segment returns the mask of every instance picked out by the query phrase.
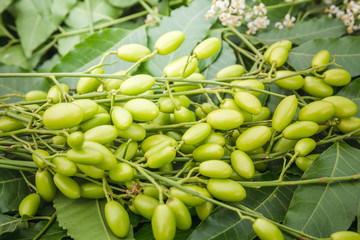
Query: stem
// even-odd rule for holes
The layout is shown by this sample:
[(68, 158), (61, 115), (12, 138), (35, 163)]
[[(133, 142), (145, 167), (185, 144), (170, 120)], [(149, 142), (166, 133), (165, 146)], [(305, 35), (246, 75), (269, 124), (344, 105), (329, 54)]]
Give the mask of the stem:
[(37, 188), (30, 182), (24, 174), (22, 170), (19, 171), (27, 185), (33, 189), (37, 192)]
[(159, 15), (155, 13), (145, 2), (146, 1), (140, 0), (139, 1), (139, 2), (147, 11), (148, 12), (155, 18), (157, 22), (159, 22), (162, 20), (157, 16)]
[(34, 240), (36, 240), (40, 238), (42, 234), (44, 234), (46, 231), (51, 225), (55, 219), (56, 217), (56, 211), (50, 218), (48, 222), (44, 227), (33, 239)]
[(186, 177), (178, 181), (176, 181), (180, 184), (182, 184), (189, 180), (190, 180), (191, 176), (194, 172), (199, 170), (199, 167), (195, 167), (191, 169), (188, 173)]
[(65, 101), (66, 99), (67, 98), (72, 101), (76, 100), (66, 92), (61, 85), (56, 79), (55, 76), (51, 75), (47, 77), (49, 78), (57, 85), (61, 92), (64, 99)]
[(294, 154), (289, 161), (285, 167), (283, 168), (279, 178), (279, 181), (282, 181), (285, 173), (288, 168), (290, 168), (290, 167), (295, 160), (299, 154), (298, 152)]
[(253, 44), (242, 34), (233, 27), (229, 26), (231, 27), (229, 27), (233, 33), (237, 36), (258, 56), (258, 58), (263, 59), (263, 56)]
[(86, 7), (88, 18), (90, 30), (90, 33), (93, 34), (94, 32), (93, 20), (92, 16), (92, 12), (90, 4), (90, 1), (89, 0), (85, 0)]
[(154, 52), (151, 53), (140, 59), (125, 71), (124, 75), (126, 76), (127, 75), (135, 68), (143, 62), (144, 62), (153, 57), (157, 54), (158, 54), (158, 50), (156, 49), (155, 48)]
[[(249, 53), (249, 52), (241, 48), (235, 44), (225, 36), (224, 35), (224, 40), (231, 46), (237, 50), (239, 52), (251, 60), (255, 62), (257, 60), (250, 54)], [(242, 65), (244, 66), (243, 62)]]
[(158, 189), (159, 193), (159, 203), (162, 204), (164, 203), (163, 198), (163, 190), (159, 184), (148, 174), (147, 175), (147, 171), (146, 173), (143, 168), (142, 168), (138, 165), (137, 164), (133, 164), (134, 167), (144, 176)]
[(102, 179), (103, 187), (103, 191), (104, 191), (107, 202), (109, 202), (113, 199), (110, 198), (111, 195), (108, 190), (108, 184), (105, 176), (103, 176)]

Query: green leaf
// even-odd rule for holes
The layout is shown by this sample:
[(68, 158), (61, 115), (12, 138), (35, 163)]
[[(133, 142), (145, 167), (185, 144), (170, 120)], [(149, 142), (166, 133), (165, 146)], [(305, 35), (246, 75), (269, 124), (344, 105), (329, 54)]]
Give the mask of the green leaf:
[[(360, 108), (360, 78), (358, 78), (354, 80), (347, 85), (342, 88), (337, 94), (337, 95), (346, 97), (353, 100), (356, 104), (358, 107), (359, 110)], [(358, 117), (360, 117), (360, 111), (358, 111), (356, 115)]]
[(210, 7), (211, 2), (206, 0), (196, 0), (188, 7), (181, 7), (173, 11), (172, 12), (170, 17), (163, 17), (163, 18), (159, 26), (149, 29), (148, 33), (149, 39), (148, 46), (151, 50), (159, 37), (167, 32), (177, 30), (183, 31), (185, 34), (185, 39), (181, 46), (174, 52), (168, 55), (157, 55), (152, 59), (149, 60), (144, 64), (145, 70), (154, 76), (161, 76), (163, 75), (162, 71), (165, 66), (172, 61), (182, 56), (188, 55), (198, 42), (202, 41), (207, 34), (211, 26), (215, 19), (210, 19), (206, 20), (204, 16)]
[(80, 42), (81, 40), (81, 39), (80, 35), (73, 35), (75, 36), (71, 36), (60, 38), (58, 41), (58, 50), (60, 55), (63, 56), (65, 55), (74, 48), (74, 46)]
[[(1, 16), (0, 19), (0, 36), (6, 36), (10, 38), (12, 37), (12, 36), (8, 30), (6, 28), (3, 22), (3, 20)], [(1, 52), (1, 47), (0, 50)]]
[(4, 214), (0, 214), (0, 235), (7, 232), (12, 232), (16, 229), (17, 225), (21, 222), (21, 218), (15, 218)]
[[(19, 94), (24, 94), (29, 91), (32, 90), (40, 90), (47, 91), (49, 88), (48, 82), (43, 78), (22, 78), (18, 77), (14, 78), (13, 77), (11, 78), (0, 78), (0, 95), (8, 94), (12, 93)], [(24, 73), (28, 71), (26, 71), (14, 66), (10, 66), (2, 65), (4, 66), (0, 66), (0, 72), (5, 73)], [(18, 99), (14, 98), (13, 101), (18, 100), (22, 100), (18, 98), (16, 98)]]
[[(103, 55), (107, 52), (116, 50), (122, 45), (130, 43), (138, 43), (146, 46), (146, 33), (144, 27), (142, 27), (132, 31), (121, 29), (107, 29), (103, 31), (97, 32), (83, 40), (81, 43), (77, 44), (73, 50), (63, 57), (61, 59), (61, 63), (57, 64), (52, 70), (52, 72), (82, 72), (99, 63)], [(106, 73), (113, 73), (121, 70), (125, 70), (133, 64), (119, 59), (116, 55), (107, 56), (105, 63), (115, 63), (111, 65), (103, 67)], [(76, 86), (77, 78), (66, 78), (65, 82), (71, 86)]]
[[(147, 222), (148, 223), (145, 223), (136, 231), (134, 236), (136, 240), (155, 240), (154, 236), (153, 236), (151, 223)], [(182, 240), (187, 239), (187, 237), (191, 234), (192, 230), (191, 229), (187, 230), (183, 231), (185, 230), (176, 229), (176, 235), (174, 239), (175, 240)]]
[[(91, 9), (92, 19), (93, 24), (106, 21), (110, 21), (116, 18), (121, 15), (123, 11), (121, 9), (115, 8), (113, 6), (102, 0), (89, 0)], [(89, 13), (85, 2), (79, 1), (75, 7), (71, 10), (68, 16), (65, 21), (68, 26), (74, 28), (84, 28), (89, 26)]]
[(19, 172), (14, 170), (11, 170), (0, 168), (0, 213), (4, 213), (12, 211), (17, 211), (19, 205), (23, 198), (27, 196), (30, 192), (30, 191), (23, 178)]
[(358, 204), (357, 215), (357, 232), (360, 233), (360, 200)]
[(37, 65), (40, 60), (41, 56), (40, 55), (36, 55), (32, 57), (29, 59), (25, 56), (24, 52), (20, 44), (18, 44), (10, 47), (0, 52), (0, 61), (5, 64), (8, 65), (13, 65), (26, 69), (32, 69)]
[(115, 7), (122, 8), (127, 8), (132, 6), (138, 3), (138, 0), (128, 0), (124, 1), (118, 0), (106, 0), (106, 2), (107, 2), (113, 6)]
[[(255, 43), (262, 43), (265, 45), (269, 45), (277, 41), (286, 39), (292, 41), (293, 43), (300, 44), (304, 43), (315, 38), (324, 37), (338, 37), (346, 33), (346, 28), (341, 20), (333, 18), (324, 17), (317, 19), (313, 19), (309, 21), (300, 22), (295, 24), (292, 28), (279, 30), (280, 29), (272, 29), (271, 31), (260, 33), (255, 36), (249, 36), (250, 40)], [(316, 50), (320, 51), (321, 49)]]
[[(235, 239), (248, 240), (252, 239), (256, 236), (253, 230), (251, 221), (247, 220), (241, 220), (238, 215), (238, 214), (233, 211), (220, 207), (218, 207), (212, 214), (195, 229), (188, 239), (194, 240), (201, 239), (216, 239), (220, 240), (225, 239)], [(263, 214), (266, 217), (278, 222), (284, 219), (287, 209), (296, 186), (288, 186), (286, 187), (263, 187), (259, 189), (253, 188), (247, 188), (247, 197), (240, 203), (253, 210)], [(253, 180), (269, 180), (269, 176), (266, 175), (257, 177)], [(264, 177), (267, 179), (260, 179)]]
[[(104, 214), (104, 208), (106, 201), (105, 199), (100, 200), (84, 199), (70, 199), (59, 193), (55, 198), (53, 202), (57, 213), (57, 219), (61, 227), (67, 230), (68, 235), (76, 240), (87, 240), (91, 239), (102, 240), (108, 240), (119, 239), (111, 231), (108, 227), (106, 221)], [(125, 239), (133, 239), (133, 238), (131, 229), (129, 233)]]
[(0, 1), (0, 13), (1, 13), (14, 1), (12, 0), (4, 0)]
[(37, 70), (37, 72), (41, 72), (46, 73), (50, 72), (53, 67), (60, 62), (60, 58), (59, 54), (56, 54), (54, 55), (49, 59), (44, 62)]
[[(294, 94), (289, 90), (288, 90), (281, 88), (277, 85), (274, 83), (269, 83), (271, 84), (267, 84), (264, 86), (268, 88), (266, 90), (276, 93), (281, 94), (288, 96)], [(275, 113), (274, 112), (279, 103), (281, 102), (282, 98), (276, 97), (277, 96), (268, 95), (266, 106), (267, 107), (270, 109), (271, 113)]]
[(287, 62), (296, 70), (304, 69), (310, 67), (311, 67), (312, 57), (318, 52), (322, 50), (328, 50), (332, 56), (336, 55), (336, 63), (343, 66), (344, 69), (348, 71), (351, 75), (353, 77), (360, 75), (360, 68), (357, 66), (360, 61), (360, 38), (352, 36), (347, 36), (340, 38), (318, 38), (307, 42), (291, 50)]
[[(347, 182), (340, 182), (324, 184), (301, 185), (296, 190), (284, 221), (284, 225), (294, 228), (316, 237), (323, 238), (327, 238), (334, 232), (340, 231), (348, 229), (355, 218), (357, 208), (360, 197), (360, 193), (359, 189), (360, 185), (360, 181), (349, 181)], [(341, 142), (337, 142), (321, 154), (304, 173), (302, 180), (326, 177), (338, 177), (358, 174), (360, 171), (360, 150)]]

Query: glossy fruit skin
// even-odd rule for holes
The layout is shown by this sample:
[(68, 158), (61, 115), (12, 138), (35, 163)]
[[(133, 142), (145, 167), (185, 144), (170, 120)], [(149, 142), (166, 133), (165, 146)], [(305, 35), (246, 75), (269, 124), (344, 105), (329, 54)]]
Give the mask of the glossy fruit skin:
[(298, 154), (298, 156), (305, 156), (309, 154), (309, 153), (315, 149), (316, 145), (316, 141), (310, 138), (301, 138), (296, 144), (294, 148), (294, 152)]
[(37, 193), (32, 193), (28, 195), (20, 202), (19, 209), (19, 213), (21, 217), (25, 216), (26, 215), (31, 217), (35, 216), (38, 210), (40, 203), (40, 195)]
[(190, 106), (190, 102), (189, 98), (184, 95), (181, 95), (177, 96), (173, 96), (173, 97), (173, 101), (171, 98), (169, 97), (162, 97), (158, 100), (159, 108), (160, 111), (166, 113), (173, 113), (175, 109), (175, 105), (173, 102), (174, 99), (174, 103), (175, 102), (177, 106), (181, 106), (187, 108)]
[(90, 141), (97, 142), (101, 144), (105, 144), (112, 143), (118, 136), (118, 130), (115, 126), (111, 125), (103, 125), (95, 127), (91, 129), (90, 129), (84, 133), (84, 137), (86, 141)]
[(311, 154), (304, 157), (297, 157), (295, 161), (295, 163), (300, 170), (305, 171), (313, 162), (320, 154)]
[(282, 137), (276, 142), (272, 150), (273, 152), (277, 152), (286, 151), (294, 147), (296, 144), (298, 140), (294, 140), (288, 139), (284, 137)]
[(74, 104), (70, 103), (58, 103), (45, 110), (43, 117), (44, 126), (50, 129), (57, 130), (65, 128), (71, 128), (77, 126), (83, 119), (83, 112), (80, 107)]
[(250, 121), (261, 121), (268, 120), (271, 114), (270, 109), (266, 107), (262, 107), (261, 111), (260, 113), (256, 115), (252, 115), (252, 120)]
[(250, 128), (246, 130), (241, 134), (240, 135), (236, 141), (236, 145), (239, 150), (247, 152), (252, 151), (258, 148), (263, 146), (266, 142), (270, 140), (272, 134), (270, 128), (269, 128), (265, 126), (256, 126)]
[(124, 207), (118, 202), (114, 200), (113, 200), (106, 203), (104, 208), (106, 221), (112, 232), (118, 237), (122, 238), (126, 237), (130, 229), (130, 219), (128, 214)]
[(94, 149), (83, 147), (85, 148), (77, 149), (71, 149), (66, 153), (66, 157), (72, 161), (76, 163), (87, 165), (93, 165), (100, 164), (104, 159), (104, 157), (102, 153), (101, 152)]
[(204, 59), (209, 57), (213, 55), (218, 51), (221, 46), (221, 41), (220, 39), (215, 37), (211, 37), (203, 41), (199, 44), (197, 45), (193, 51), (193, 52), (199, 60), (200, 59)]
[[(236, 80), (231, 82), (232, 85), (236, 85), (244, 87), (248, 87), (257, 89), (264, 90), (265, 87), (263, 83), (257, 80)], [(243, 91), (250, 93), (255, 96), (258, 97), (261, 95), (261, 92), (248, 90), (239, 88), (235, 86), (233, 88), (235, 92), (245, 92)]]
[(107, 79), (104, 83), (104, 90), (108, 91), (115, 90), (119, 90), (120, 86), (124, 80), (122, 79)]
[(67, 158), (65, 157), (61, 157), (61, 156), (59, 157), (54, 157), (56, 158), (52, 159), (52, 162), (57, 168), (52, 169), (56, 172), (59, 173), (60, 173), (66, 176), (74, 176), (77, 172), (77, 168), (76, 164)]
[(129, 160), (133, 158), (136, 154), (138, 148), (138, 144), (139, 143), (131, 141), (133, 142), (123, 143), (118, 147), (114, 153), (114, 156), (122, 158), (126, 160)]
[(316, 97), (324, 98), (332, 95), (334, 91), (332, 87), (324, 82), (323, 81), (322, 79), (316, 77), (310, 76), (306, 76), (305, 79), (303, 89), (309, 94)]
[(171, 140), (171, 146), (175, 146), (174, 147), (178, 146), (178, 144), (176, 140), (166, 135), (159, 134), (155, 134), (155, 135), (150, 136), (145, 139), (144, 140), (141, 144), (141, 150), (142, 148), (143, 152), (147, 152), (149, 149), (162, 142), (166, 140)]
[(76, 149), (80, 149), (82, 146), (84, 142), (84, 136), (83, 132), (79, 131), (78, 131), (71, 133), (67, 138), (67, 143), (69, 146), (70, 147)]
[(166, 204), (170, 209), (173, 213), (176, 219), (176, 227), (182, 230), (186, 230), (190, 228), (192, 224), (192, 219), (189, 211), (185, 204), (180, 200), (176, 198), (172, 198), (167, 200)]
[[(48, 165), (45, 162), (34, 153), (32, 154), (32, 158), (36, 165), (40, 168), (44, 168)], [(42, 157), (46, 157), (50, 156), (50, 153), (45, 150), (41, 149), (37, 149), (34, 151)], [(50, 161), (49, 159), (48, 161)]]
[(356, 232), (350, 231), (339, 231), (334, 233), (330, 235), (331, 240), (360, 240), (360, 234)]
[(147, 151), (144, 154), (145, 159), (149, 159), (150, 156), (155, 153), (159, 151), (168, 146), (172, 146), (172, 142), (169, 138), (168, 140), (163, 140), (165, 141), (160, 142), (152, 147)]
[(258, 98), (251, 94), (252, 93), (244, 92), (237, 92), (234, 97), (234, 99), (237, 105), (242, 109), (252, 114), (260, 114), (262, 108), (261, 103)]
[[(339, 123), (337, 126), (338, 129), (343, 133), (348, 133), (354, 131), (358, 129), (360, 129), (360, 118), (356, 117), (351, 117), (347, 118), (341, 118)], [(353, 135), (358, 136), (360, 133), (360, 132), (358, 132)]]
[(220, 109), (230, 109), (235, 110), (241, 113), (241, 115), (244, 111), (241, 109), (240, 108), (236, 103), (234, 99), (229, 98), (225, 98), (225, 100), (224, 98), (220, 105)]
[(25, 127), (23, 123), (20, 121), (16, 119), (11, 118), (6, 116), (5, 116), (1, 118), (0, 119), (0, 130), (3, 132), (8, 132), (17, 130), (21, 129)]
[(120, 88), (121, 94), (130, 95), (137, 95), (145, 92), (151, 89), (155, 83), (155, 79), (151, 76), (146, 74), (138, 74), (127, 79), (121, 84)]
[[(323, 51), (319, 51), (313, 58), (312, 61), (312, 67), (318, 67), (329, 63), (331, 59), (331, 55), (330, 55), (329, 51), (325, 50), (321, 50)], [(316, 70), (316, 71), (321, 72), (325, 70), (326, 68), (327, 67), (322, 67), (317, 69)]]
[(114, 125), (119, 129), (124, 130), (130, 127), (133, 120), (132, 116), (130, 112), (124, 108), (118, 106), (114, 106), (111, 111), (111, 118)]
[(104, 125), (106, 125), (110, 123), (110, 115), (107, 113), (98, 113), (88, 120), (80, 123), (80, 125), (79, 125), (83, 131), (86, 131), (93, 128), (97, 126)]
[(24, 97), (25, 101), (31, 101), (42, 100), (47, 99), (47, 93), (43, 91), (39, 90), (32, 90), (28, 92), (27, 92)]
[(347, 98), (342, 96), (331, 96), (323, 99), (323, 101), (329, 102), (335, 105), (335, 110), (334, 117), (345, 118), (354, 116), (358, 111), (357, 105), (350, 99)]
[(211, 127), (210, 124), (206, 123), (199, 123), (197, 124), (196, 124), (191, 127), (183, 134), (182, 139), (185, 143), (186, 144), (197, 144), (201, 142), (206, 139), (209, 135), (211, 131)]
[(154, 126), (158, 126), (167, 125), (171, 124), (170, 114), (166, 113), (160, 111), (158, 116), (149, 123), (148, 122), (148, 126), (152, 125)]
[(179, 31), (170, 31), (160, 36), (156, 41), (154, 47), (154, 49), (158, 50), (158, 54), (161, 55), (165, 55), (169, 54), (173, 52), (181, 45), (185, 38), (185, 34), (183, 32)]
[(81, 100), (76, 100), (71, 103), (74, 104), (80, 107), (84, 114), (83, 116), (83, 120), (81, 121), (85, 121), (89, 119), (94, 116), (98, 112), (99, 108), (99, 106), (96, 102), (89, 99), (79, 99)]
[(315, 101), (311, 103), (310, 103), (302, 108), (299, 112), (298, 117), (300, 121), (312, 121), (317, 123), (320, 124), (324, 123), (331, 118), (332, 118), (335, 112), (335, 107), (332, 103), (324, 101)]
[(62, 136), (57, 136), (59, 135), (52, 137), (51, 140), (52, 144), (59, 145), (64, 145), (66, 141), (66, 138)]
[(54, 199), (56, 192), (57, 189), (54, 183), (52, 174), (47, 170), (46, 169), (44, 170), (39, 170), (36, 172), (35, 179), (35, 183), (38, 193), (44, 201), (49, 202), (50, 202)]
[(219, 160), (208, 160), (200, 163), (199, 167), (199, 171), (201, 175), (206, 176), (212, 178), (228, 178), (232, 175), (233, 171), (230, 165), (227, 163), (223, 161)]
[(84, 147), (87, 148), (93, 149), (100, 152), (103, 156), (103, 161), (102, 161), (98, 164), (93, 164), (97, 167), (104, 170), (108, 170), (112, 168), (116, 164), (116, 160), (113, 154), (108, 148), (103, 145), (96, 142), (89, 141), (85, 141), (84, 143)]
[(275, 110), (272, 120), (272, 126), (276, 131), (280, 132), (287, 126), (291, 123), (295, 116), (298, 105), (298, 101), (295, 95), (291, 95), (284, 98), (278, 105)]
[(215, 206), (212, 202), (211, 202), (208, 201), (203, 204), (195, 207), (196, 213), (200, 220), (204, 221), (211, 213), (214, 210)]
[(159, 168), (165, 165), (166, 164), (170, 163), (174, 160), (176, 155), (176, 151), (174, 147), (170, 146), (166, 146), (160, 150), (150, 155), (150, 156), (147, 161), (149, 167), (152, 168)]
[(129, 164), (125, 163), (117, 163), (113, 168), (109, 170), (109, 175), (110, 179), (111, 179), (118, 182), (124, 182), (132, 180), (134, 173), (133, 169)]
[(207, 189), (212, 196), (220, 200), (228, 202), (237, 202), (242, 200), (246, 197), (246, 193), (244, 188), (240, 184), (233, 180), (229, 179), (222, 179), (210, 178), (207, 184)]
[[(198, 65), (198, 60), (195, 58), (189, 59), (189, 57), (187, 56), (183, 56), (171, 62), (166, 66), (164, 67), (163, 72), (166, 77), (181, 77), (186, 78), (190, 76), (190, 75), (194, 73)], [(189, 63), (187, 62), (190, 61)]]
[[(173, 197), (175, 197), (182, 201), (184, 204), (190, 207), (193, 207), (201, 205), (205, 203), (207, 201), (203, 199), (193, 195), (189, 194), (178, 189), (174, 187), (173, 186), (170, 190), (170, 195)], [(190, 186), (183, 186), (186, 188), (193, 191), (197, 192), (197, 193), (207, 197), (211, 197), (210, 193), (205, 189), (201, 187), (197, 186), (193, 186), (189, 185)]]
[(288, 40), (280, 40), (282, 41), (278, 41), (269, 46), (265, 52), (264, 53), (264, 59), (268, 62), (270, 62), (270, 55), (272, 50), (276, 47), (281, 46), (288, 50), (289, 52), (292, 46), (292, 42)]
[(298, 139), (305, 138), (309, 137), (313, 135), (318, 131), (319, 127), (320, 126), (316, 123), (311, 121), (298, 121), (286, 127), (282, 132), (284, 137), (288, 139)]
[(202, 141), (199, 145), (201, 145), (211, 143), (217, 144), (221, 146), (225, 145), (225, 139), (224, 135), (223, 135), (220, 133), (215, 132), (211, 132), (206, 139)]
[(343, 69), (329, 69), (323, 73), (324, 78), (323, 81), (325, 83), (332, 86), (336, 86), (338, 87), (340, 86), (344, 86), (350, 83), (351, 79), (351, 76), (349, 72)]
[(236, 150), (231, 153), (231, 164), (236, 173), (241, 177), (247, 179), (251, 179), (254, 177), (255, 173), (255, 169), (254, 164), (251, 158), (244, 152), (239, 150)]
[(134, 120), (139, 121), (150, 121), (154, 119), (158, 116), (159, 112), (159, 110), (157, 106), (152, 102), (146, 99), (143, 99), (137, 98), (135, 99), (129, 100), (124, 106), (124, 108), (128, 110), (131, 114)]
[(239, 77), (243, 75), (245, 71), (245, 69), (242, 65), (236, 64), (235, 65), (231, 65), (224, 68), (219, 71), (216, 75), (216, 79), (221, 79), (228, 78)]
[(89, 165), (77, 164), (77, 166), (81, 172), (82, 172), (89, 177), (96, 179), (100, 179), (104, 176), (105, 172), (104, 170), (97, 167), (93, 165)]
[[(296, 76), (292, 76), (278, 80), (275, 81), (275, 84), (282, 88), (290, 90), (297, 90), (301, 88), (305, 83), (305, 82), (304, 78), (300, 75), (294, 75)], [(289, 75), (295, 74), (296, 72), (285, 70), (280, 70), (276, 72), (275, 77), (276, 78), (285, 77)]]
[[(58, 103), (64, 100), (62, 93), (60, 89), (57, 85), (53, 85), (49, 90), (47, 94), (47, 100), (52, 102), (53, 103)], [(69, 91), (69, 87), (64, 83), (60, 83), (60, 85), (63, 89), (64, 91), (68, 93)]]
[(281, 46), (278, 46), (273, 49), (272, 50), (269, 57), (269, 62), (270, 64), (274, 64), (275, 67), (279, 67), (283, 65), (286, 61), (288, 57), (288, 52), (289, 52), (286, 48)]
[(146, 218), (151, 220), (152, 217), (155, 209), (159, 204), (159, 201), (156, 199), (150, 196), (144, 195), (137, 195), (134, 200), (134, 203), (135, 207), (140, 214), (141, 215)]
[(252, 226), (254, 231), (261, 240), (283, 240), (284, 238), (281, 231), (280, 230), (277, 226), (267, 220), (261, 218), (257, 218), (255, 222), (254, 222)]
[(159, 204), (161, 205), (157, 206), (154, 212), (153, 216), (151, 220), (152, 229), (154, 237), (157, 240), (170, 240), (174, 239), (176, 231), (176, 219), (174, 214), (171, 210), (170, 207), (164, 204)]
[(209, 144), (205, 144), (201, 145), (193, 150), (193, 158), (195, 161), (202, 162), (208, 160), (218, 160), (222, 158), (224, 154), (224, 148), (220, 145), (213, 143), (207, 143)]
[(131, 139), (134, 141), (142, 141), (146, 136), (146, 131), (144, 127), (136, 123), (132, 123), (129, 128), (128, 128), (124, 130), (118, 130), (118, 136), (127, 139)]
[(207, 115), (207, 119), (206, 120), (214, 129), (223, 130), (230, 130), (238, 127), (243, 123), (244, 119), (243, 115), (239, 112), (235, 110), (229, 109), (219, 109), (214, 111), (213, 111)]
[(104, 193), (102, 185), (100, 185), (90, 182), (88, 182), (81, 185), (80, 186), (80, 194), (82, 198), (95, 199), (100, 199), (105, 198), (105, 193)]
[(142, 58), (150, 54), (152, 52), (148, 48), (140, 44), (132, 43), (133, 44), (128, 44), (121, 46), (117, 49), (117, 56), (121, 59), (125, 61), (132, 62), (136, 62)]
[[(79, 94), (83, 94), (91, 92), (96, 91), (98, 87), (99, 87), (101, 83), (101, 79), (99, 79), (91, 77), (80, 77), (77, 84), (76, 89)], [(98, 67), (91, 71), (92, 74), (102, 74), (104, 73), (104, 69), (102, 67)]]
[(177, 109), (175, 109), (174, 113), (174, 117), (175, 123), (193, 122), (197, 121), (196, 120), (196, 117), (194, 112), (190, 110), (189, 109), (182, 106), (181, 106)]
[(77, 182), (76, 182), (70, 177), (62, 175), (63, 174), (56, 173), (54, 176), (54, 182), (57, 188), (67, 197), (72, 199), (76, 199), (80, 198), (80, 187)]

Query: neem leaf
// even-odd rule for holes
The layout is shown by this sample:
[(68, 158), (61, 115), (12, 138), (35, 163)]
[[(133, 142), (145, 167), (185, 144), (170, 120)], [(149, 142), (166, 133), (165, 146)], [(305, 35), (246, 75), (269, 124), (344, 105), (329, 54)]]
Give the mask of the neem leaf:
[(0, 214), (0, 235), (7, 232), (12, 232), (16, 229), (17, 225), (21, 222), (21, 218), (15, 218), (4, 214)]

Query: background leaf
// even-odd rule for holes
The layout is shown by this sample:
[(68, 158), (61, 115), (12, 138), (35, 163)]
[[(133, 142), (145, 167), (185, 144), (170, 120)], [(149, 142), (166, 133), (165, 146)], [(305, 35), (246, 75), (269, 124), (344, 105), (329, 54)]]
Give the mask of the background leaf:
[(34, 56), (29, 59), (25, 56), (24, 52), (20, 44), (18, 44), (10, 47), (0, 52), (0, 61), (5, 64), (8, 65), (14, 65), (25, 69), (29, 69), (29, 70), (34, 68), (40, 60), (41, 56), (39, 55)]
[[(294, 228), (316, 237), (325, 238), (329, 237), (334, 232), (347, 230), (355, 218), (357, 208), (360, 197), (360, 193), (359, 189), (360, 185), (359, 181), (350, 181), (346, 182), (340, 182), (324, 184), (301, 185), (296, 190), (285, 218), (284, 225)], [(326, 177), (337, 177), (358, 174), (360, 171), (360, 150), (349, 146), (345, 143), (337, 142), (320, 155), (304, 173), (302, 180)]]
[(21, 175), (18, 171), (0, 168), (0, 213), (4, 213), (12, 211), (17, 211), (19, 205), (23, 198), (27, 196), (30, 192), (30, 191)]
[(12, 0), (4, 0), (0, 1), (0, 13), (1, 13), (14, 1)]
[(181, 46), (174, 52), (168, 55), (157, 55), (152, 59), (151, 59), (144, 63), (145, 70), (154, 76), (163, 76), (162, 70), (168, 63), (182, 56), (190, 54), (192, 49), (206, 36), (215, 18), (206, 20), (204, 16), (210, 7), (211, 2), (206, 0), (196, 0), (188, 7), (181, 7), (171, 12), (171, 17), (164, 17), (158, 27), (150, 28), (148, 32), (149, 39), (148, 46), (152, 51), (156, 41), (160, 36), (169, 31), (179, 30), (185, 32), (185, 39)]
[[(100, 200), (84, 199), (80, 198), (75, 200), (66, 197), (60, 193), (58, 193), (55, 198), (53, 202), (57, 213), (57, 219), (61, 227), (67, 230), (69, 236), (77, 240), (87, 240), (91, 239), (102, 240), (108, 240), (119, 239), (111, 231), (108, 227), (106, 221), (104, 214), (104, 207), (106, 200), (104, 199)], [(131, 229), (126, 239), (133, 239), (132, 234), (133, 234)]]
[(262, 43), (265, 45), (269, 45), (277, 41), (286, 39), (292, 41), (293, 43), (300, 44), (304, 43), (315, 38), (324, 37), (337, 37), (342, 35), (346, 33), (346, 28), (341, 20), (333, 18), (323, 17), (324, 18), (314, 19), (307, 21), (295, 23), (293, 27), (289, 29), (285, 28), (281, 30), (277, 29), (271, 29), (271, 31), (266, 32), (262, 32), (254, 36), (247, 36), (251, 41), (255, 43)]
[[(52, 72), (81, 72), (99, 63), (103, 55), (107, 52), (116, 50), (122, 45), (130, 43), (138, 43), (146, 46), (146, 33), (144, 27), (142, 27), (132, 31), (121, 29), (109, 29), (97, 32), (83, 40), (81, 43), (77, 44), (73, 50), (63, 57), (61, 59), (61, 63), (57, 64), (52, 70)], [(113, 73), (121, 70), (125, 70), (133, 64), (119, 59), (116, 55), (107, 56), (105, 63), (115, 63), (111, 65), (103, 67), (106, 73)], [(65, 82), (71, 86), (76, 86), (78, 78), (66, 78)]]
[[(340, 90), (337, 94), (337, 95), (346, 97), (351, 99), (355, 102), (358, 107), (358, 108), (360, 111), (360, 78), (357, 78), (341, 89)], [(360, 117), (360, 112), (359, 110), (356, 115), (358, 117)]]
[(314, 55), (318, 52), (322, 50), (328, 50), (332, 56), (336, 55), (336, 63), (343, 66), (344, 69), (348, 71), (351, 75), (353, 77), (360, 75), (360, 68), (357, 66), (360, 61), (360, 38), (352, 36), (347, 36), (340, 38), (318, 38), (307, 42), (291, 50), (287, 62), (296, 70), (300, 70), (311, 66), (311, 62)]
[(15, 218), (4, 214), (0, 214), (0, 235), (7, 232), (12, 232), (16, 229), (17, 225), (21, 222), (21, 218)]

